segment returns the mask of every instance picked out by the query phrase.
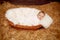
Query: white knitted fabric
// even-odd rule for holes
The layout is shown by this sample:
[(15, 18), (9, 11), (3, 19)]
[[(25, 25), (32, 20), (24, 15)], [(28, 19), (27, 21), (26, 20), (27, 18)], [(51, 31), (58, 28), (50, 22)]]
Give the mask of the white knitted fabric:
[(40, 10), (33, 8), (24, 8), (23, 7), (19, 8), (10, 9), (6, 12), (5, 16), (8, 20), (12, 22), (16, 25), (16, 24), (23, 25), (31, 26), (34, 25), (35, 26), (41, 24), (44, 28), (48, 28), (53, 21), (49, 15), (45, 14), (44, 18), (41, 20), (38, 19), (37, 14), (42, 10)]

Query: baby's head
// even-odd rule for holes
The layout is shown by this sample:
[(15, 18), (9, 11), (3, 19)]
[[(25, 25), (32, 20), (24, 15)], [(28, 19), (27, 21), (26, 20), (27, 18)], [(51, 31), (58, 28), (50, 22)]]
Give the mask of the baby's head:
[(42, 10), (41, 12), (37, 13), (39, 14), (37, 15), (40, 20), (42, 20), (44, 18), (45, 14)]

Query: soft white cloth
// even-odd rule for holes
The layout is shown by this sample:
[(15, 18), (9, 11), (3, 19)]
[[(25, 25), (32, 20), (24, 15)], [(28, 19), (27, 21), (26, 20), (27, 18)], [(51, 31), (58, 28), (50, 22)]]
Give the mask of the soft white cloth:
[(48, 28), (53, 21), (51, 17), (47, 14), (45, 14), (44, 18), (41, 20), (40, 21), (37, 17), (37, 14), (42, 10), (40, 10), (33, 8), (26, 8), (20, 7), (22, 8), (16, 8), (7, 10), (6, 14), (5, 15), (6, 18), (15, 24), (26, 25), (30, 26), (35, 25), (33, 26), (40, 24), (45, 28)]
[(53, 21), (51, 17), (47, 14), (45, 14), (45, 16), (40, 22), (40, 23), (44, 28), (48, 28), (51, 24)]

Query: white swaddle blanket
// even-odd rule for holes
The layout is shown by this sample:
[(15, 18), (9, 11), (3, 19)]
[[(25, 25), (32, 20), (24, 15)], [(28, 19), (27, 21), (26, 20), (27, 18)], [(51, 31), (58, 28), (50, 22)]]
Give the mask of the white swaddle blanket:
[(44, 28), (48, 28), (51, 24), (53, 21), (51, 17), (47, 14), (45, 14), (44, 18), (41, 20), (38, 19), (37, 14), (42, 10), (39, 10), (34, 8), (30, 8), (24, 7), (26, 8), (20, 7), (22, 8), (16, 8), (10, 9), (6, 12), (5, 16), (7, 19), (15, 24), (26, 25), (30, 26), (35, 25), (33, 26), (41, 24)]

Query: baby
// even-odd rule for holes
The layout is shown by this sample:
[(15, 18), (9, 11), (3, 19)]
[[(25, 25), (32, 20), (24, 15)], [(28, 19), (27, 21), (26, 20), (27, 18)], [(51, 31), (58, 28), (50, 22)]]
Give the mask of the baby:
[(48, 28), (53, 21), (51, 17), (47, 14), (45, 12), (41, 11), (42, 12), (39, 12), (37, 16), (40, 21), (40, 23), (44, 28)]
[(42, 10), (41, 12), (38, 13), (37, 17), (41, 20), (44, 18), (45, 14)]

